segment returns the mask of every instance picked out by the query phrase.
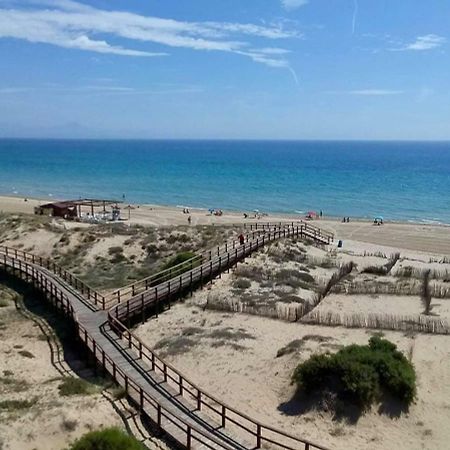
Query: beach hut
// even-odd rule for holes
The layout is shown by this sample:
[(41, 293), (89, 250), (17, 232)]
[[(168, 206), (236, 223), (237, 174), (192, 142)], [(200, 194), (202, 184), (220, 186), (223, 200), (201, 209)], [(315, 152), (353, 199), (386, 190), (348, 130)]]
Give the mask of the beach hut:
[(54, 217), (71, 218), (77, 218), (77, 209), (76, 205), (72, 202), (68, 201), (60, 201), (41, 205), (35, 208), (35, 214), (41, 215), (45, 215)]
[[(38, 215), (44, 215), (69, 219), (82, 219), (83, 215), (82, 208), (87, 208), (89, 212), (85, 215), (93, 219), (97, 208), (100, 208), (103, 216), (106, 216), (106, 207), (109, 206), (113, 209), (113, 220), (117, 220), (121, 217), (117, 213), (118, 208), (116, 204), (121, 203), (115, 200), (97, 199), (80, 199), (76, 200), (72, 200), (58, 201), (41, 205), (35, 208), (34, 212)], [(116, 217), (114, 217), (114, 211), (116, 211)]]

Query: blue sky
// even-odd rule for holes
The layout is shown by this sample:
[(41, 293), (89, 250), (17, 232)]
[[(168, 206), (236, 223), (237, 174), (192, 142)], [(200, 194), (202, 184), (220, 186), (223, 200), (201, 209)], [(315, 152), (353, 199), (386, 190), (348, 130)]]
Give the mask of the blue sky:
[(182, 138), (317, 139), (450, 139), (450, 2), (446, 0), (116, 0), (81, 1), (62, 0), (0, 0), (0, 136), (35, 137)]

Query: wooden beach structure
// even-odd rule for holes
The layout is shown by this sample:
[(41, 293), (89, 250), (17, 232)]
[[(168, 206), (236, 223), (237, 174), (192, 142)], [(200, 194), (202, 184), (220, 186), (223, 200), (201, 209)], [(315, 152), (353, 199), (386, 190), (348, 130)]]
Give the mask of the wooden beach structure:
[(327, 450), (325, 447), (262, 423), (239, 411), (204, 390), (164, 360), (133, 333), (132, 325), (160, 313), (177, 299), (208, 283), (265, 245), (279, 239), (292, 237), (310, 239), (322, 246), (333, 243), (333, 235), (318, 228), (302, 222), (241, 225), (245, 228), (244, 243), (233, 240), (183, 263), (184, 267), (173, 267), (105, 296), (97, 292), (52, 261), (23, 251), (6, 247), (0, 247), (0, 268), (30, 283), (46, 297), (74, 326), (76, 336), (85, 345), (96, 368), (108, 374), (123, 388), (142, 416), (165, 434), (167, 438), (183, 448), (194, 449), (252, 450), (270, 446), (275, 449), (298, 450)]
[(106, 208), (111, 206), (113, 210), (118, 208), (118, 206), (121, 202), (117, 200), (99, 199), (84, 198), (84, 199), (71, 200), (57, 201), (40, 205), (34, 208), (34, 213), (36, 214), (75, 220), (82, 218), (83, 209), (87, 209), (89, 214), (93, 217), (99, 208), (101, 212), (106, 213)]

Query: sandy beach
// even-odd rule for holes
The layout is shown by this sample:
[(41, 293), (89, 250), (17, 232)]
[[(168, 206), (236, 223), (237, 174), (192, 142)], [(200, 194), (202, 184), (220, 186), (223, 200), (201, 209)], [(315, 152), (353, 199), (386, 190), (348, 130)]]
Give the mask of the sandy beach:
[[(450, 225), (387, 222), (382, 226), (374, 226), (372, 221), (351, 218), (351, 223), (342, 223), (340, 219), (323, 217), (325, 218), (313, 221), (314, 224), (334, 233), (336, 240), (345, 240), (344, 244), (345, 248), (357, 250), (363, 248), (367, 251), (371, 251), (375, 248), (383, 247), (384, 251), (393, 251), (397, 248), (427, 253), (446, 254), (450, 255)], [(192, 220), (192, 225), (221, 225), (259, 222), (253, 218), (244, 219), (243, 212), (236, 212), (224, 211), (222, 216), (211, 215), (208, 211), (201, 209), (189, 208), (189, 214), (183, 214), (183, 208), (166, 206), (150, 205), (130, 205), (134, 208), (130, 212), (130, 218), (128, 222), (128, 210), (122, 210), (122, 218), (128, 223), (159, 227), (165, 226), (188, 225), (188, 215)], [(0, 196), (0, 212), (34, 214), (34, 207), (44, 203), (54, 201), (54, 199), (35, 199), (16, 197)], [(271, 214), (258, 220), (261, 222), (297, 221), (305, 218), (301, 215)], [(360, 246), (357, 242), (365, 242), (364, 246)]]

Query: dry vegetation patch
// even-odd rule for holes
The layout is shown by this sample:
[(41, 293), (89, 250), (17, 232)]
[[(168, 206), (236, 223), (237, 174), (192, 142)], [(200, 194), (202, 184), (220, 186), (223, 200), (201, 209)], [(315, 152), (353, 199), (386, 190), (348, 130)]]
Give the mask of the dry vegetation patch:
[(120, 287), (150, 275), (162, 269), (173, 256), (185, 252), (203, 252), (237, 235), (237, 229), (225, 226), (196, 226), (156, 227), (118, 223), (91, 225), (81, 224), (69, 228), (67, 222), (42, 216), (19, 215), (10, 215), (2, 214), (0, 218), (0, 244), (7, 245), (34, 253), (40, 256), (52, 258), (57, 263), (73, 273), (94, 288), (107, 290)]

